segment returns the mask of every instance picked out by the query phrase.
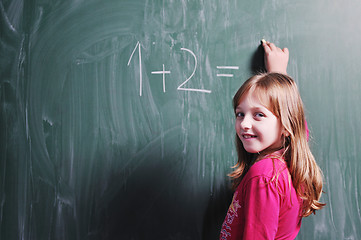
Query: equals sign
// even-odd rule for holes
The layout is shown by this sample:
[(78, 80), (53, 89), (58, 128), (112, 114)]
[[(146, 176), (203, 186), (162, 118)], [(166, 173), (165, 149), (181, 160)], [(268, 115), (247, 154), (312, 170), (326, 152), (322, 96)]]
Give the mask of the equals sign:
[[(240, 68), (237, 66), (217, 66), (217, 69), (228, 69), (233, 70), (237, 70)], [(217, 77), (232, 77), (235, 75), (231, 74), (217, 74)]]

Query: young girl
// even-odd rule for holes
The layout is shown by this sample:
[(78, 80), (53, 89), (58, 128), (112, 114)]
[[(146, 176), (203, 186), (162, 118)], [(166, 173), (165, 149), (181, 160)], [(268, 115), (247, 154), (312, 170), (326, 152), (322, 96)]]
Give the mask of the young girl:
[(294, 239), (298, 234), (301, 224), (301, 219), (322, 208), (325, 204), (319, 202), (322, 191), (322, 174), (309, 148), (308, 141), (308, 131), (302, 103), (296, 84), (286, 73), (289, 55), (287, 48), (281, 50), (273, 44), (268, 42), (263, 42), (265, 53), (265, 62), (268, 73), (254, 76), (249, 79), (242, 85), (233, 98), (233, 103), (235, 114), (236, 146), (238, 154), (238, 161), (229, 177), (233, 177), (234, 196), (221, 229), (220, 239)]

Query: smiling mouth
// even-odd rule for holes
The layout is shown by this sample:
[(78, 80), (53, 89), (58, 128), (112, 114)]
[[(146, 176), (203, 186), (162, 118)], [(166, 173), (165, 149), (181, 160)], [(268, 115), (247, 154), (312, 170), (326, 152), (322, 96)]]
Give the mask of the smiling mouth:
[(242, 137), (245, 139), (250, 139), (255, 138), (258, 136), (247, 134), (242, 134)]

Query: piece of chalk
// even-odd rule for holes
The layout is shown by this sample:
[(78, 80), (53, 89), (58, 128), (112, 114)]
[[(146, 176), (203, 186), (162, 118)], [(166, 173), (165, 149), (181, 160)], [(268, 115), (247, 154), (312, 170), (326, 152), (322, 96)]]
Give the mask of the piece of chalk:
[(266, 40), (264, 39), (261, 40), (262, 43), (266, 43)]

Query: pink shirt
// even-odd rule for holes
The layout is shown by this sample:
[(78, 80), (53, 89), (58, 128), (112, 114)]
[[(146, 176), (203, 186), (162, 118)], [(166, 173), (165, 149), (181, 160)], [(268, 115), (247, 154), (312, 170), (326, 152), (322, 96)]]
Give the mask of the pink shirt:
[[(291, 181), (289, 172), (285, 162), (279, 159), (264, 158), (253, 165), (246, 174), (237, 188), (221, 229), (220, 239), (245, 239), (255, 239), (259, 240), (264, 239), (294, 239), (298, 234), (301, 224), (301, 215), (302, 201), (297, 195)], [(276, 176), (273, 181), (271, 181), (274, 176)]]

